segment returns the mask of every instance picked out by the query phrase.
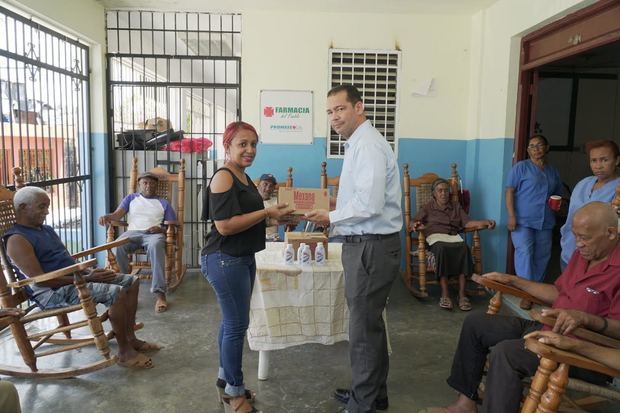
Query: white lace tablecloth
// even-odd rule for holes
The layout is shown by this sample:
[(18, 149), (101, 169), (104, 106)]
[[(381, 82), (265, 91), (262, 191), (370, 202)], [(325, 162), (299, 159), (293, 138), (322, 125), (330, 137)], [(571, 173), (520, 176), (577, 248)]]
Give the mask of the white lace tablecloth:
[(287, 265), (283, 263), (283, 251), (285, 243), (267, 243), (266, 249), (256, 254), (257, 274), (251, 301), (250, 322), (248, 333), (249, 346), (252, 350), (259, 351), (275, 350), (308, 343), (334, 344), (339, 341), (348, 340), (348, 322), (349, 314), (344, 295), (344, 275), (341, 260), (341, 243), (329, 243), (329, 258), (325, 265), (312, 264), (311, 266)]

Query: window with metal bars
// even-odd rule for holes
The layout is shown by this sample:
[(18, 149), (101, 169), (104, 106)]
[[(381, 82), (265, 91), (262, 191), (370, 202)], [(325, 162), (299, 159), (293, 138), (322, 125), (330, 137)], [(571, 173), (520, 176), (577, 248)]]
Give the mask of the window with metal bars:
[(47, 191), (51, 201), (46, 223), (54, 228), (70, 251), (74, 253), (92, 246), (92, 194), (91, 189), (89, 97), (89, 48), (80, 42), (49, 27), (8, 9), (0, 7), (0, 146), (0, 185), (14, 189), (13, 167), (20, 167), (26, 184), (41, 187)]
[[(172, 12), (111, 10), (106, 13), (108, 72), (108, 114), (111, 145), (113, 149), (113, 178), (114, 191), (110, 208), (114, 209), (128, 190), (129, 172), (133, 158), (137, 158), (140, 172), (158, 166), (176, 174), (181, 159), (185, 160), (186, 170), (184, 248), (184, 262), (191, 267), (199, 267), (200, 248), (206, 227), (200, 220), (202, 196), (201, 192), (214, 170), (216, 160), (224, 157), (222, 134), (227, 124), (240, 118), (241, 46), (241, 15), (194, 12)], [(154, 148), (122, 147), (116, 137), (150, 132), (154, 125), (164, 125), (163, 129), (182, 131), (182, 142), (167, 142)]]
[[(397, 147), (396, 143), (397, 139), (396, 133), (398, 98), (398, 84), (400, 68), (400, 51), (351, 50), (347, 49), (329, 49), (329, 88), (344, 84), (351, 84), (357, 87), (363, 98), (366, 116), (390, 144), (394, 151)], [(327, 145), (327, 156), (331, 158), (342, 158), (344, 154), (344, 143), (346, 139), (339, 135), (328, 124)]]

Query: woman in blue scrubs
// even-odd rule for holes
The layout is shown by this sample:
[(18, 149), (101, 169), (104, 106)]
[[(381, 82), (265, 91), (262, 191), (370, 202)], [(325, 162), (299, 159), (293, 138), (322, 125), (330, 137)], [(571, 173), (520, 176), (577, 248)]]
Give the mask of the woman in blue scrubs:
[(546, 154), (549, 148), (547, 139), (541, 135), (534, 135), (528, 139), (527, 151), (529, 158), (515, 164), (510, 171), (506, 185), (505, 197), (508, 214), (508, 229), (511, 233), (511, 238), (515, 249), (514, 262), (516, 274), (523, 278), (539, 282), (543, 281), (545, 271), (551, 254), (552, 230), (555, 224), (555, 213), (549, 208), (547, 201), (551, 195), (560, 195), (562, 191), (562, 185), (558, 171), (546, 162)]
[(611, 202), (615, 195), (615, 187), (620, 184), (620, 172), (618, 168), (620, 164), (620, 152), (617, 144), (610, 140), (598, 140), (587, 143), (586, 147), (593, 176), (586, 177), (576, 185), (571, 195), (568, 214), (566, 222), (561, 229), (561, 267), (563, 271), (576, 248), (575, 238), (572, 232), (572, 219), (576, 211), (584, 205), (593, 201)]

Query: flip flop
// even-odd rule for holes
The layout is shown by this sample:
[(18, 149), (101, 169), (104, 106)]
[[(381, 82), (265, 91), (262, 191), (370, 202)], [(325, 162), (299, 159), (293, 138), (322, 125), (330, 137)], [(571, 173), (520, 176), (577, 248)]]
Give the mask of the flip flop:
[(155, 309), (156, 313), (161, 313), (166, 311), (167, 309), (167, 303), (166, 301), (159, 298), (157, 298), (155, 305)]
[(460, 297), (458, 303), (459, 309), (462, 311), (469, 311), (473, 308), (472, 307), (470, 300), (467, 297), (463, 296), (464, 297)]
[(448, 310), (452, 310), (453, 309), (453, 305), (452, 301), (450, 297), (441, 297), (439, 301), (439, 306), (444, 309)]
[(138, 348), (135, 348), (136, 351), (144, 353), (148, 352), (152, 352), (161, 350), (163, 347), (155, 343), (148, 342), (146, 341), (142, 341)]
[(117, 364), (123, 367), (129, 368), (140, 369), (150, 369), (154, 367), (154, 365), (151, 358), (146, 356), (143, 354), (139, 353), (137, 356), (129, 360), (122, 361), (118, 360)]

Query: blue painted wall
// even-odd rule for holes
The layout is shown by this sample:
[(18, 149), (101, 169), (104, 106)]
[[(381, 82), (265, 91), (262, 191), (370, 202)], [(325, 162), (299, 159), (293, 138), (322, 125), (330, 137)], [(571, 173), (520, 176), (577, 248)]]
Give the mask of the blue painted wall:
[[(92, 207), (93, 211), (93, 229), (94, 245), (100, 245), (106, 242), (106, 237), (105, 228), (97, 224), (98, 217), (109, 212), (109, 208), (111, 188), (109, 180), (109, 173), (111, 166), (109, 155), (110, 151), (107, 133), (91, 133), (91, 159), (92, 173), (93, 203)], [(105, 265), (105, 254), (100, 252), (97, 256), (99, 266)], [(107, 190), (100, 190), (105, 187)]]
[[(483, 266), (485, 271), (497, 270), (505, 271), (507, 238), (506, 223), (506, 211), (504, 205), (504, 183), (511, 164), (513, 139), (505, 138), (466, 140), (411, 138), (401, 138), (399, 142), (398, 161), (402, 173), (403, 165), (408, 162), (411, 176), (418, 176), (427, 172), (434, 172), (447, 178), (450, 174), (450, 163), (456, 162), (464, 187), (470, 189), (472, 198), (470, 215), (475, 219), (489, 218), (497, 221), (499, 227), (493, 231), (485, 231), (482, 238), (483, 250)], [(251, 177), (256, 178), (266, 172), (273, 173), (279, 181), (285, 180), (288, 166), (292, 166), (295, 185), (301, 187), (318, 187), (320, 183), (320, 166), (322, 161), (326, 160), (326, 139), (319, 137), (310, 145), (276, 145), (259, 143), (258, 155), (253, 165), (247, 171)], [(109, 210), (110, 192), (97, 190), (100, 188), (110, 188), (109, 175), (110, 164), (107, 135), (93, 132), (91, 141), (93, 186), (93, 215), (95, 219)], [(342, 159), (327, 159), (327, 171), (329, 176), (339, 175), (342, 165)], [(105, 242), (106, 236), (104, 228), (94, 223), (94, 240), (96, 246)], [(99, 264), (103, 264), (103, 255)]]
[[(465, 188), (470, 189), (472, 196), (471, 217), (477, 219), (487, 218), (493, 219), (499, 224), (495, 231), (486, 231), (483, 236), (483, 266), (485, 271), (498, 270), (505, 271), (507, 236), (503, 189), (506, 175), (511, 165), (513, 139), (505, 138), (470, 140), (407, 138), (399, 138), (398, 161), (402, 173), (403, 165), (408, 162), (411, 176), (417, 176), (427, 172), (434, 172), (441, 176), (449, 177), (451, 171), (450, 164), (456, 162)], [(279, 181), (285, 180), (288, 166), (293, 166), (293, 176), (295, 185), (301, 187), (319, 187), (320, 163), (326, 159), (326, 138), (315, 138), (312, 145), (285, 145), (259, 144), (257, 158), (247, 172), (253, 179), (267, 172), (273, 173)], [(327, 171), (329, 176), (339, 175), (342, 164), (341, 159), (327, 159)]]

